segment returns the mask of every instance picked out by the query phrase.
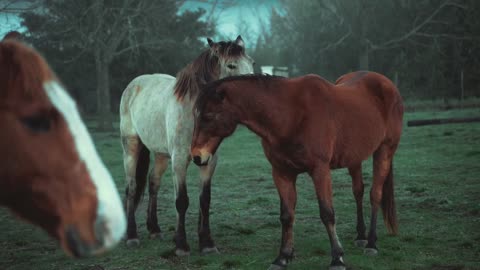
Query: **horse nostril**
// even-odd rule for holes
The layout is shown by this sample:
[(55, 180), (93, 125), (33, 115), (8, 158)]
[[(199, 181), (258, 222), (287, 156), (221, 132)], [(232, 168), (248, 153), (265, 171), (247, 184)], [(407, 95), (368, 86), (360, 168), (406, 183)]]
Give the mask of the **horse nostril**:
[(85, 256), (89, 253), (83, 244), (82, 241), (78, 232), (74, 226), (68, 226), (65, 232), (67, 244), (71, 252), (74, 257), (83, 257)]
[(198, 166), (202, 165), (201, 164), (201, 157), (199, 156), (194, 156), (193, 159), (194, 163)]
[(108, 239), (109, 233), (108, 222), (104, 219), (102, 218), (96, 222), (95, 227), (95, 234), (98, 244), (103, 245), (105, 244), (105, 241), (111, 241), (111, 239)]

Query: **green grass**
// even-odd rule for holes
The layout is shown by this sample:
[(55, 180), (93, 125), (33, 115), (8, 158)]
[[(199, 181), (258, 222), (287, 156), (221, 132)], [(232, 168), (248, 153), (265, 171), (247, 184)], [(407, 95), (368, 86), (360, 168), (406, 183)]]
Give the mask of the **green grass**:
[[(172, 176), (169, 170), (164, 177), (158, 199), (160, 225), (166, 236), (164, 240), (148, 240), (145, 224), (145, 198), (137, 214), (141, 246), (135, 249), (128, 249), (123, 242), (116, 249), (100, 257), (78, 260), (70, 259), (40, 230), (18, 220), (6, 210), (0, 210), (0, 269), (37, 269), (41, 270), (64, 269), (86, 270), (173, 269), (266, 269), (277, 254), (280, 238), (279, 206), (277, 192), (271, 179), (270, 168), (263, 154), (259, 138), (241, 126), (233, 136), (225, 141), (220, 149), (220, 158), (212, 189), (211, 220), (212, 233), (221, 254), (206, 256), (199, 255), (196, 229), (198, 210), (198, 184), (197, 167), (190, 165), (188, 178), (190, 205), (187, 215), (187, 236), (192, 249), (191, 256), (186, 258), (177, 258), (172, 254), (175, 219)], [(395, 168), (396, 199), (401, 233), (397, 237), (388, 236), (382, 221), (378, 226), (378, 238), (379, 255), (375, 257), (364, 257), (362, 250), (354, 246), (355, 230), (355, 208), (350, 179), (345, 169), (333, 171), (334, 201), (337, 218), (337, 231), (345, 249), (345, 260), (349, 269), (480, 269), (480, 123), (472, 123), (404, 128), (402, 140), (394, 161)], [(311, 180), (303, 174), (297, 182), (298, 198), (295, 229), (295, 244), (296, 256), (289, 269), (326, 269), (330, 261), (330, 251), (327, 234), (319, 218), (319, 211)], [(117, 133), (94, 133), (94, 139), (102, 156), (117, 182), (119, 188), (123, 191), (124, 183), (120, 141)], [(480, 109), (407, 113), (404, 120), (427, 118), (479, 116)], [(371, 185), (371, 159), (364, 163), (364, 178), (368, 190)], [(369, 207), (368, 192), (365, 198), (365, 211), (368, 219)]]

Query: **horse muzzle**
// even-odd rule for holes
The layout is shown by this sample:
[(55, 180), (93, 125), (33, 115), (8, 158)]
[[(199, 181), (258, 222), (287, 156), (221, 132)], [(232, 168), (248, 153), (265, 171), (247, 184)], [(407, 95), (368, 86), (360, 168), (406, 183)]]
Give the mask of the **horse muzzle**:
[[(79, 258), (91, 256), (100, 254), (110, 249), (116, 245), (121, 238), (118, 236), (118, 232), (114, 231), (117, 224), (110, 224), (113, 223), (105, 218), (98, 218), (94, 226), (94, 240), (88, 240), (84, 238), (79, 228), (73, 225), (67, 226), (64, 237), (65, 237), (66, 247), (72, 256)], [(123, 236), (124, 229), (122, 233)]]
[(65, 232), (66, 248), (73, 257), (80, 258), (87, 257), (99, 253), (99, 249), (101, 245), (100, 241), (92, 241), (94, 242), (83, 240), (81, 234), (75, 226), (71, 225), (66, 228)]
[(209, 153), (205, 151), (200, 150), (199, 153), (194, 154), (193, 152), (192, 154), (192, 158), (194, 163), (198, 166), (206, 166), (210, 160), (212, 155)]

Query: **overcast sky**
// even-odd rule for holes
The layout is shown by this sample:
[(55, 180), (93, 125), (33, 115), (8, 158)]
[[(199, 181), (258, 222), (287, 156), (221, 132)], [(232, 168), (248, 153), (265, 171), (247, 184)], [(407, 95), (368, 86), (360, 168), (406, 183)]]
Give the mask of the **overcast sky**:
[[(268, 27), (269, 20), (272, 8), (278, 7), (278, 0), (236, 0), (232, 6), (224, 6), (225, 1), (220, 1), (215, 10), (211, 12), (212, 5), (198, 1), (188, 1), (181, 7), (180, 12), (187, 10), (194, 10), (201, 8), (207, 10), (207, 14), (203, 17), (206, 19), (211, 13), (213, 21), (217, 22), (217, 29), (220, 36), (215, 38), (221, 38), (234, 39), (237, 35), (241, 34), (248, 46), (256, 42), (258, 36), (262, 31), (263, 28)], [(18, 30), (22, 31), (18, 17), (14, 14), (0, 12), (0, 37), (2, 37), (8, 32), (14, 30)]]
[[(213, 13), (213, 18), (217, 25), (217, 30), (221, 38), (235, 39), (237, 35), (241, 35), (247, 43), (247, 45), (255, 42), (258, 36), (265, 28), (269, 29), (270, 16), (272, 8), (278, 8), (278, 0), (236, 0), (232, 6), (225, 6), (220, 4)], [(181, 8), (181, 12), (185, 9), (194, 10), (201, 7), (207, 11), (206, 18), (211, 12), (211, 5), (203, 3), (200, 1), (189, 1)]]

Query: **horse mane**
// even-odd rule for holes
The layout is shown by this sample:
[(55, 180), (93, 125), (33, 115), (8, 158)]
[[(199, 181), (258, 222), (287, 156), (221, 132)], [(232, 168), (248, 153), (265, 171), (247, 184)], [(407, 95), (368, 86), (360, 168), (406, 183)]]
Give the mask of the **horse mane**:
[(245, 55), (245, 48), (231, 41), (227, 42), (223, 41), (217, 43), (218, 51), (214, 54), (210, 48), (201, 53), (196, 59), (181, 70), (177, 75), (176, 83), (174, 89), (174, 93), (178, 100), (182, 100), (188, 93), (192, 97), (197, 96), (201, 89), (201, 86), (219, 78), (219, 56), (223, 58), (232, 57), (237, 57)]
[(39, 88), (43, 87), (44, 82), (55, 78), (55, 76), (44, 59), (33, 48), (14, 40), (8, 39), (0, 42), (0, 98), (5, 99), (10, 96), (13, 95), (21, 96), (23, 98), (36, 98), (44, 91), (38, 91)]
[(194, 111), (201, 111), (204, 107), (208, 100), (213, 99), (218, 99), (219, 97), (217, 92), (217, 88), (224, 83), (234, 81), (255, 81), (258, 83), (262, 83), (267, 86), (271, 83), (275, 81), (289, 79), (282, 76), (271, 75), (267, 74), (244, 74), (246, 75), (231, 76), (223, 78), (219, 80), (213, 81), (207, 84), (202, 87), (194, 106)]

